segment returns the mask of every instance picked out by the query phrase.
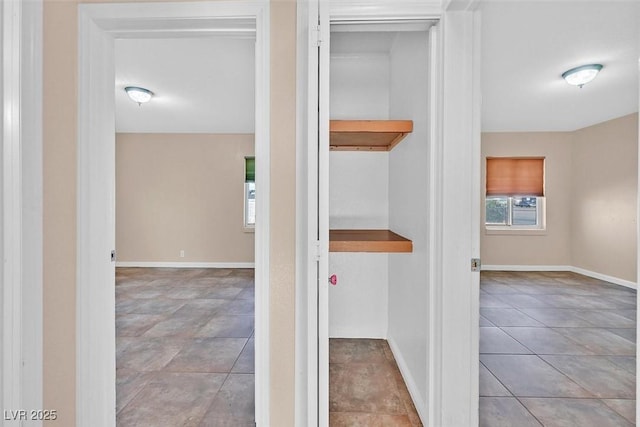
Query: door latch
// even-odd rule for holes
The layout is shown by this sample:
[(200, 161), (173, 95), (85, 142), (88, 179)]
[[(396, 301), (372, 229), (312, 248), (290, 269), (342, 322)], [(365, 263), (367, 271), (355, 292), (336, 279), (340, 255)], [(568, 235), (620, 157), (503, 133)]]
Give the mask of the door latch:
[(111, 262), (115, 262), (116, 260), (116, 252), (117, 251), (113, 250), (111, 252)]

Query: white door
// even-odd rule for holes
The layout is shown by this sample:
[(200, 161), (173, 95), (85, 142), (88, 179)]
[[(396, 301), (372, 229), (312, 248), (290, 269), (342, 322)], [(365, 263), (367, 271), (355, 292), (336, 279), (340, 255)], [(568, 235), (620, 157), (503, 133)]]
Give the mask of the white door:
[(307, 109), (308, 193), (307, 197), (309, 254), (308, 261), (308, 283), (313, 284), (308, 291), (308, 359), (309, 379), (308, 424), (323, 427), (329, 424), (329, 359), (328, 258), (329, 215), (329, 93), (329, 24), (327, 4), (323, 2), (311, 2), (309, 8), (308, 19), (309, 31), (308, 56)]
[(320, 252), (318, 272), (319, 273), (318, 288), (318, 427), (329, 426), (329, 274), (328, 256), (329, 238), (329, 93), (329, 82), (330, 28), (328, 7), (327, 2), (321, 2), (319, 10), (319, 59), (318, 88), (319, 92), (318, 101), (318, 230)]
[(303, 5), (307, 8), (303, 10), (304, 17), (298, 22), (307, 30), (306, 41), (302, 54), (306, 56), (301, 91), (306, 107), (301, 125), (304, 135), (301, 150), (304, 161), (303, 168), (304, 174), (298, 178), (305, 181), (306, 194), (303, 198), (301, 209), (306, 215), (304, 219), (306, 232), (302, 239), (306, 248), (306, 260), (303, 267), (305, 279), (299, 292), (304, 300), (298, 302), (306, 308), (306, 347), (302, 351), (304, 356), (307, 398), (305, 403), (301, 405), (305, 408), (297, 422), (310, 426), (328, 426), (329, 403), (328, 398), (328, 370), (329, 366), (328, 353), (328, 131), (329, 124), (328, 97), (328, 60), (329, 54), (328, 27), (328, 16), (325, 3), (313, 1)]

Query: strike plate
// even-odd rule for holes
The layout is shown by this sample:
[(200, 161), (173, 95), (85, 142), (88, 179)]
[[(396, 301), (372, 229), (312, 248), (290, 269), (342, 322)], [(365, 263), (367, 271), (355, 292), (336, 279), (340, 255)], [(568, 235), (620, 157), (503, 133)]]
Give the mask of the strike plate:
[(474, 272), (480, 271), (481, 265), (481, 260), (478, 258), (472, 258), (471, 261), (471, 271)]

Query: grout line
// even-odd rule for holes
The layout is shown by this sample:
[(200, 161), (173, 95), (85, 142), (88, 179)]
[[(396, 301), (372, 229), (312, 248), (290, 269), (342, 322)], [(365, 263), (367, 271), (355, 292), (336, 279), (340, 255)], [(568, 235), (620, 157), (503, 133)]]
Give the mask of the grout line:
[(514, 393), (488, 368), (485, 364), (480, 361), (480, 364), (492, 375), (494, 379), (504, 387), (510, 394), (510, 396), (479, 396), (482, 397), (515, 397)]

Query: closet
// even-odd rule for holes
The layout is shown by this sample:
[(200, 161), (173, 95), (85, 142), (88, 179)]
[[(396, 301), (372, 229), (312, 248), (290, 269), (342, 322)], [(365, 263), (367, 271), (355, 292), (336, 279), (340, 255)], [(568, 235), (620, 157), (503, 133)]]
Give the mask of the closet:
[(367, 24), (349, 23), (332, 23), (330, 32), (328, 180), (329, 243), (328, 273), (337, 277), (336, 286), (328, 286), (328, 338), (368, 338), (387, 340), (419, 413), (426, 414), (428, 383), (428, 351), (429, 241), (431, 237), (429, 226), (430, 101), (430, 68), (429, 29), (435, 22), (421, 21)]

